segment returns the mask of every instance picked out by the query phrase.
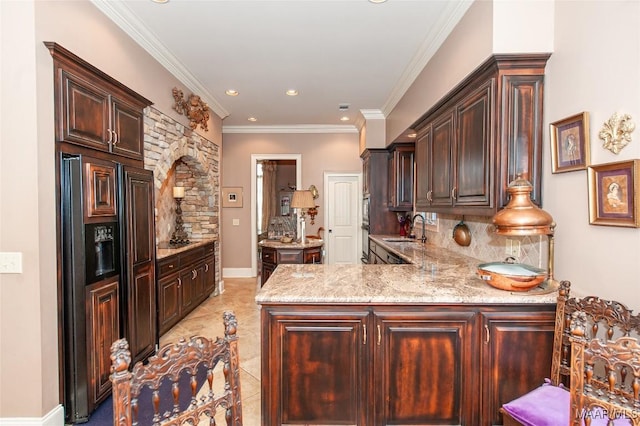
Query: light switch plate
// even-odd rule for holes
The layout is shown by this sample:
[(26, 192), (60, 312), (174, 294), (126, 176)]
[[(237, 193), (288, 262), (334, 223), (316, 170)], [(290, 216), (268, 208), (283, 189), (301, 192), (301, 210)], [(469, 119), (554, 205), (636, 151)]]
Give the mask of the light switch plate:
[(22, 273), (22, 252), (0, 252), (0, 273), (8, 274), (9, 273)]
[(240, 222), (239, 219), (233, 219), (233, 226), (239, 226)]

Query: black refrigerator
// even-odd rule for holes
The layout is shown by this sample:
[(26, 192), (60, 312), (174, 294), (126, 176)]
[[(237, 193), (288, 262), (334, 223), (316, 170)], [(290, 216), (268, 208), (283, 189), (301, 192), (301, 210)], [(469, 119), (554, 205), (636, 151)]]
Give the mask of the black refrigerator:
[(155, 245), (153, 219), (153, 181), (151, 172), (108, 160), (79, 155), (60, 154), (60, 219), (62, 258), (61, 312), (62, 326), (61, 335), (65, 421), (69, 423), (82, 423), (88, 421), (91, 414), (111, 393), (110, 372), (110, 347), (112, 342), (122, 337), (128, 338), (136, 361), (145, 359), (154, 351), (157, 339), (155, 280)]

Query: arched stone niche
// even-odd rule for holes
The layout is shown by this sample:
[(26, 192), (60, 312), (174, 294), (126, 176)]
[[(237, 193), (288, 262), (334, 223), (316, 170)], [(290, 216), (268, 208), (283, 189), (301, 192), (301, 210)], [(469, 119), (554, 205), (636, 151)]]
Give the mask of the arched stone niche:
[[(145, 109), (145, 168), (153, 170), (155, 191), (156, 239), (158, 244), (168, 242), (175, 227), (175, 203), (172, 190), (174, 186), (185, 186), (185, 197), (182, 203), (184, 226), (190, 239), (219, 237), (219, 196), (220, 190), (219, 181), (220, 177), (219, 173), (220, 151), (219, 146), (192, 131), (189, 127), (178, 122), (153, 107)], [(216, 262), (220, 260), (217, 246), (216, 251)]]

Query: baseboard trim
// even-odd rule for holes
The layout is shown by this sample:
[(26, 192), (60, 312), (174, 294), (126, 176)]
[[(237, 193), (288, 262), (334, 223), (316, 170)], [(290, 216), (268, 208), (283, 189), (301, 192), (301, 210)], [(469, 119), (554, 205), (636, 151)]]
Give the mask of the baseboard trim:
[(255, 276), (252, 273), (251, 268), (223, 268), (222, 273), (224, 278), (251, 278)]
[(0, 426), (64, 426), (64, 409), (62, 405), (58, 405), (44, 416), (40, 418), (34, 417), (12, 418), (0, 418)]

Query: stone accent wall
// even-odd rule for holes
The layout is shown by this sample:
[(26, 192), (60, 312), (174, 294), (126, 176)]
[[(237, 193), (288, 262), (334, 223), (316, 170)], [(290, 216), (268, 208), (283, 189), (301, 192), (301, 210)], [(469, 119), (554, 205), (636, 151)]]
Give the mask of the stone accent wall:
[[(156, 244), (168, 242), (175, 228), (175, 211), (176, 203), (173, 197), (173, 186), (185, 186), (185, 197), (182, 202), (184, 228), (190, 239), (219, 237), (220, 157), (220, 147), (153, 107), (145, 108), (144, 132), (145, 168), (154, 171), (156, 230)], [(219, 244), (216, 244), (216, 282), (220, 281)]]

